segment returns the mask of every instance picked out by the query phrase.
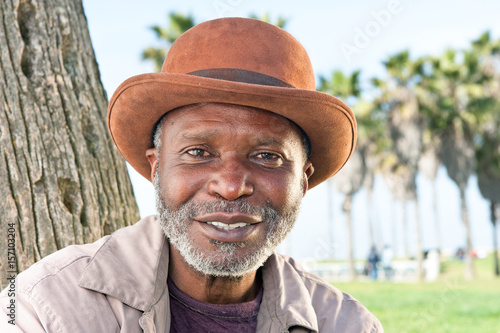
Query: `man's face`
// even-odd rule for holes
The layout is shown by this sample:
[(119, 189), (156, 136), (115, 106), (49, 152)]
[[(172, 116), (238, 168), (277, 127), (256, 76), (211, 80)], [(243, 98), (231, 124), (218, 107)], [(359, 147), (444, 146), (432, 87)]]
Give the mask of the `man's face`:
[(216, 276), (241, 276), (260, 267), (289, 233), (297, 217), (301, 200), (307, 189), (307, 179), (312, 173), (312, 166), (306, 159), (299, 130), (296, 126), (284, 118), (266, 111), (240, 106), (210, 103), (185, 107), (169, 113), (163, 123), (161, 152), (158, 165), (155, 155), (148, 156), (156, 173), (154, 179), (157, 195), (157, 206), (161, 224), (172, 245), (180, 252), (186, 262), (201, 273)]

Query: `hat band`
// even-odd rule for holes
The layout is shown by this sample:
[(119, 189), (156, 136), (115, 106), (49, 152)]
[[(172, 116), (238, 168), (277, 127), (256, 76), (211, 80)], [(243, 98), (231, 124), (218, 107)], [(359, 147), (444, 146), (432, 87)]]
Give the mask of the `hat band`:
[(281, 80), (274, 77), (256, 72), (241, 69), (225, 68), (217, 68), (213, 69), (199, 70), (187, 74), (209, 78), (223, 80), (253, 84), (271, 86), (275, 86), (291, 88), (295, 88), (295, 87)]

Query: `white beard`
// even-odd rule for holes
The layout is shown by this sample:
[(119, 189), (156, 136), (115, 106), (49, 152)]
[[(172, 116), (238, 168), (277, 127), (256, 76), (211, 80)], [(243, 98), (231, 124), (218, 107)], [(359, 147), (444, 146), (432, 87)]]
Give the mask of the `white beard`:
[[(162, 200), (161, 189), (157, 169), (154, 179), (154, 183), (156, 194), (156, 205), (160, 223), (166, 236), (188, 264), (200, 273), (210, 276), (219, 277), (241, 277), (260, 268), (287, 236), (295, 224), (300, 207), (301, 199), (296, 200), (289, 212), (281, 214), (270, 205), (253, 207), (246, 200), (226, 201), (222, 200), (198, 204), (187, 202), (177, 210), (171, 208)], [(189, 222), (196, 216), (216, 212), (231, 212), (236, 211), (249, 215), (259, 216), (266, 225), (266, 238), (251, 254), (243, 256), (237, 254), (237, 250), (248, 246), (247, 242), (226, 242), (211, 240), (212, 244), (217, 246), (216, 253), (208, 254), (198, 247), (194, 240), (190, 237), (188, 232)]]

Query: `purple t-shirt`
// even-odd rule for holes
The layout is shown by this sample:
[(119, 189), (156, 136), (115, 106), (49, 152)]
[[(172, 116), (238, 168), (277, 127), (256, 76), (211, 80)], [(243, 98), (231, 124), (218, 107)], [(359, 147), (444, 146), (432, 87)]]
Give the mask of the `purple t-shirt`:
[(257, 297), (253, 300), (248, 302), (236, 304), (214, 304), (202, 302), (191, 297), (180, 290), (169, 277), (168, 282), (170, 296), (171, 318), (171, 327), (170, 332), (188, 333), (199, 332), (240, 332), (244, 333), (249, 332), (256, 332), (257, 324), (257, 317), (263, 292), (262, 287)]

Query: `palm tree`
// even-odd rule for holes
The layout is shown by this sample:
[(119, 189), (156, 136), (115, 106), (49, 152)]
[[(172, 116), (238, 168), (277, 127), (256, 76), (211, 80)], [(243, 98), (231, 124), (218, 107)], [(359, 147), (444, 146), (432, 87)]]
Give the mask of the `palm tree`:
[(362, 154), (359, 149), (356, 149), (349, 160), (332, 180), (337, 190), (345, 195), (342, 207), (343, 212), (346, 214), (346, 224), (348, 232), (348, 259), (349, 277), (352, 281), (356, 276), (354, 261), (354, 242), (352, 220), (352, 200), (355, 193), (357, 193), (362, 186), (365, 174), (366, 174), (366, 168)]
[(377, 239), (375, 231), (376, 227), (380, 228), (380, 225), (374, 222), (376, 213), (373, 207), (373, 194), (375, 179), (375, 174), (379, 171), (381, 162), (382, 162), (387, 151), (391, 144), (390, 140), (385, 134), (385, 121), (378, 113), (373, 102), (369, 102), (361, 100), (355, 105), (357, 124), (358, 122), (358, 146), (364, 158), (366, 170), (363, 186), (367, 192), (368, 209), (368, 221), (370, 240), (370, 245), (378, 248), (382, 248), (381, 238)]
[(467, 203), (465, 195), (468, 179), (476, 169), (476, 162), (474, 145), (477, 126), (482, 123), (482, 120), (488, 109), (477, 107), (485, 102), (485, 85), (489, 80), (487, 73), (481, 70), (479, 53), (475, 48), (463, 51), (448, 50), (440, 57), (428, 58), (427, 63), (431, 68), (430, 73), (425, 75), (425, 86), (428, 91), (427, 106), (422, 108), (428, 119), (428, 125), (433, 134), (433, 138), (439, 142), (439, 157), (445, 166), (449, 177), (456, 183), (459, 189), (461, 206), (461, 215), (466, 235), (465, 276), (468, 280), (474, 278), (474, 264), (471, 257), (472, 241)]
[(379, 109), (386, 114), (388, 129), (392, 142), (392, 154), (389, 162), (385, 162), (386, 179), (395, 199), (402, 200), (404, 213), (406, 208), (405, 202), (411, 200), (415, 202), (416, 226), (415, 231), (416, 243), (416, 258), (418, 263), (417, 280), (423, 280), (423, 254), (421, 240), (420, 222), (418, 204), (418, 197), (416, 191), (416, 177), (418, 170), (418, 164), (422, 151), (423, 122), (419, 110), (418, 100), (414, 88), (419, 79), (421, 63), (411, 61), (409, 51), (403, 51), (390, 57), (384, 63), (388, 76), (386, 81), (373, 78), (372, 82), (380, 93), (376, 100)]
[(142, 60), (152, 61), (155, 66), (155, 70), (159, 72), (162, 66), (167, 52), (172, 43), (183, 33), (191, 28), (195, 25), (195, 20), (191, 14), (187, 15), (172, 12), (168, 14), (169, 23), (167, 26), (163, 27), (156, 25), (150, 27), (150, 30), (154, 32), (157, 39), (161, 42), (162, 46), (158, 47), (149, 47), (144, 50), (142, 54)]
[[(497, 235), (497, 220), (496, 211), (499, 207), (500, 201), (500, 133), (497, 128), (500, 128), (500, 98), (500, 74), (494, 64), (500, 60), (500, 40), (496, 41), (492, 41), (488, 32), (482, 34), (479, 38), (472, 43), (472, 47), (478, 55), (480, 60), (480, 69), (489, 80), (484, 81), (484, 89), (486, 92), (485, 97), (471, 106), (471, 109), (485, 116), (479, 125), (479, 129), (480, 139), (475, 140), (476, 145), (477, 171), (478, 186), (483, 197), (490, 201), (490, 213), (493, 230), (494, 258), (495, 265), (494, 271), (497, 276), (500, 276), (499, 258), (498, 257), (499, 249)], [(482, 109), (487, 111), (485, 112), (476, 109)]]
[(481, 143), (476, 151), (476, 156), (478, 161), (477, 170), (478, 186), (482, 196), (490, 201), (491, 221), (493, 228), (494, 260), (495, 260), (495, 274), (500, 277), (500, 272), (498, 254), (499, 251), (497, 235), (497, 220), (496, 211), (500, 204), (500, 134), (498, 131), (500, 124), (500, 103), (498, 103), (491, 113), (492, 119), (490, 126), (484, 126)]
[[(346, 221), (348, 232), (348, 256), (349, 278), (354, 279), (356, 275), (354, 265), (352, 219), (352, 215), (351, 204), (353, 195), (361, 188), (366, 171), (363, 155), (361, 153), (358, 145), (351, 158), (336, 176), (332, 179), (333, 183), (337, 190), (345, 195), (343, 206), (343, 210), (346, 215)], [(318, 90), (342, 98), (350, 104), (354, 104), (360, 96), (359, 71), (356, 71), (349, 75), (345, 75), (342, 71), (334, 71), (329, 79), (320, 76), (320, 84)], [(334, 221), (330, 221), (328, 226), (332, 227)], [(334, 233), (329, 229), (329, 238)]]
[(348, 101), (352, 105), (361, 95), (360, 76), (361, 72), (359, 70), (355, 71), (349, 75), (344, 74), (341, 70), (337, 70), (332, 72), (331, 77), (327, 79), (326, 77), (320, 76), (320, 82), (318, 90), (323, 92), (328, 93)]
[[(354, 267), (353, 248), (352, 215), (351, 204), (353, 197), (363, 186), (367, 187), (369, 198), (373, 187), (373, 178), (379, 163), (381, 154), (384, 150), (384, 146), (388, 145), (386, 136), (384, 134), (384, 122), (376, 111), (373, 104), (361, 98), (360, 71), (355, 71), (348, 76), (340, 71), (334, 71), (329, 79), (320, 76), (320, 85), (318, 90), (343, 98), (352, 108), (357, 120), (358, 132), (356, 149), (351, 159), (337, 175), (330, 182), (337, 190), (345, 195), (344, 202), (342, 208), (345, 214), (348, 231), (349, 249), (349, 270), (351, 278), (355, 276)], [(373, 212), (369, 210), (368, 224), (370, 239), (370, 246), (375, 245), (374, 225), (372, 216)], [(328, 234), (332, 234), (331, 229)], [(329, 225), (333, 224), (332, 220)]]
[(276, 22), (271, 21), (269, 13), (268, 14), (267, 12), (260, 16), (259, 16), (255, 14), (251, 14), (250, 13), (249, 18), (256, 19), (269, 23), (273, 24), (279, 27), (284, 29), (287, 23), (287, 20), (284, 18), (280, 16), (276, 21)]
[[(437, 174), (439, 167), (442, 163), (439, 157), (440, 145), (440, 140), (436, 138), (431, 127), (426, 126), (424, 130), (422, 139), (423, 151), (420, 159), (418, 165), (419, 172), (431, 181), (432, 185), (432, 210), (434, 219), (433, 223), (435, 228), (436, 246), (438, 253), (442, 252), (440, 227), (438, 211), (436, 181)], [(432, 104), (432, 94), (429, 90), (429, 82), (432, 82), (433, 77), (433, 73), (429, 73), (429, 68), (425, 66), (428, 60), (424, 57), (417, 60), (420, 64), (418, 72), (420, 76), (420, 80), (419, 84), (415, 86), (415, 90), (418, 100), (420, 113), (422, 114), (424, 119), (426, 119), (429, 112), (424, 111)]]

